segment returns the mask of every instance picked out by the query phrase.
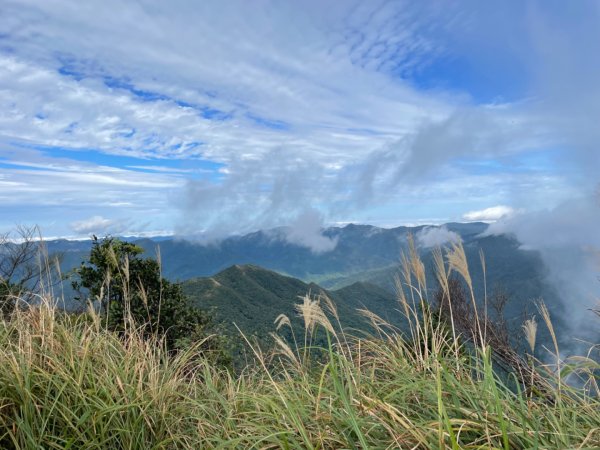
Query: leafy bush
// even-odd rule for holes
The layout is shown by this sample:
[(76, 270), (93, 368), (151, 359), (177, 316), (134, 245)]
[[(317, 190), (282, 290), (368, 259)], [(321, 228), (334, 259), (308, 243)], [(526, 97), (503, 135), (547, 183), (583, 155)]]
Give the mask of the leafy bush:
[(220, 334), (209, 314), (194, 306), (183, 292), (179, 284), (170, 282), (162, 277), (159, 261), (151, 258), (142, 258), (143, 248), (111, 237), (101, 240), (94, 238), (88, 262), (82, 264), (76, 271), (77, 280), (72, 283), (74, 289), (79, 292), (79, 300), (84, 300), (96, 305), (99, 309), (105, 325), (108, 329), (122, 333), (138, 330), (145, 336), (159, 336), (169, 350), (179, 350), (199, 341), (203, 341), (202, 350), (222, 364), (230, 364), (229, 356), (226, 350), (226, 338)]

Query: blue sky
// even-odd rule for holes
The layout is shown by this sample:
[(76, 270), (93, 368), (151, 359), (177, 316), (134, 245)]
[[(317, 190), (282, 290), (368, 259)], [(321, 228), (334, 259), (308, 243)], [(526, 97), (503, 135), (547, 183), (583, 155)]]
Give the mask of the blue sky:
[(471, 220), (496, 220), (502, 216), (552, 211), (564, 203), (591, 196), (598, 182), (600, 129), (600, 3), (591, 1), (443, 1), (308, 1), (304, 2), (248, 1), (49, 1), (0, 0), (0, 232), (21, 224), (39, 224), (45, 236), (86, 236), (90, 234), (190, 234), (202, 231), (216, 237), (284, 225), (317, 232), (321, 225), (361, 222), (384, 226)]

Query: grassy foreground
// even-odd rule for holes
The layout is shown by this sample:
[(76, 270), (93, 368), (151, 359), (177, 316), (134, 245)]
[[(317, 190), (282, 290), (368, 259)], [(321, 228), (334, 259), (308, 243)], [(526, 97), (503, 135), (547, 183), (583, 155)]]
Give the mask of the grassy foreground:
[(307, 326), (329, 328), (330, 348), (318, 349), (294, 348), (280, 341), (281, 357), (266, 358), (258, 352), (257, 365), (236, 376), (199, 358), (194, 349), (170, 357), (159, 344), (132, 335), (125, 340), (101, 328), (98, 321), (84, 316), (64, 316), (48, 305), (18, 313), (11, 321), (0, 322), (0, 446), (4, 448), (109, 448), (113, 449), (188, 448), (591, 448), (600, 445), (600, 407), (599, 398), (557, 383), (548, 394), (538, 396), (511, 390), (495, 376), (485, 355), (480, 363), (456, 353), (453, 340), (442, 334), (429, 336), (429, 347), (412, 345), (393, 332), (374, 338), (347, 341), (336, 333), (317, 302), (307, 297), (299, 308), (309, 315)]
[[(479, 322), (470, 343), (455, 328), (448, 276), (450, 271), (460, 274), (470, 288), (467, 264), (459, 245), (446, 254), (448, 268), (437, 253), (438, 281), (447, 294), (451, 323), (438, 320), (427, 305), (424, 269), (414, 250), (403, 261), (403, 280), (398, 279), (399, 307), (407, 317), (409, 332), (404, 334), (369, 311), (361, 311), (373, 324), (373, 335), (359, 338), (347, 335), (340, 325), (337, 309), (330, 299), (305, 296), (296, 308), (306, 332), (287, 343), (273, 332), (276, 348), (266, 354), (253, 342), (245, 341), (253, 360), (242, 373), (234, 374), (210, 362), (200, 354), (201, 343), (173, 356), (159, 339), (133, 329), (125, 338), (104, 328), (96, 312), (70, 316), (53, 307), (51, 295), (38, 306), (16, 311), (9, 318), (0, 319), (0, 448), (38, 449), (273, 448), (295, 449), (488, 448), (519, 449), (600, 448), (600, 393), (598, 386), (600, 367), (593, 359), (583, 358), (566, 362), (556, 358), (551, 366), (531, 358), (519, 366), (526, 372), (498, 376), (486, 322)], [(532, 318), (524, 324), (526, 339), (533, 350), (537, 325)], [(273, 328), (291, 327), (291, 318), (281, 315)], [(552, 326), (543, 304), (540, 312), (547, 326)], [(568, 375), (578, 381), (578, 389), (564, 382)], [(320, 348), (312, 344), (324, 337), (328, 344)]]

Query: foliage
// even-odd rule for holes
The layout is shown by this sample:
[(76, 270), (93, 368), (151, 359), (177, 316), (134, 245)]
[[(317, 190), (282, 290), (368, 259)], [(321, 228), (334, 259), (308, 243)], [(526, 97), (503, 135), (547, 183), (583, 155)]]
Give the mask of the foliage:
[[(337, 449), (342, 448), (593, 448), (600, 445), (600, 397), (559, 383), (549, 370), (539, 369), (548, 380), (551, 399), (509, 389), (493, 372), (491, 360), (484, 355), (472, 358), (454, 352), (455, 342), (449, 333), (439, 331), (425, 317), (417, 334), (432, 345), (423, 346), (414, 339), (418, 331), (404, 339), (390, 324), (375, 325), (379, 337), (347, 338), (335, 323), (335, 307), (306, 296), (300, 308), (308, 335), (315, 327), (326, 333), (327, 341), (322, 347), (297, 345), (280, 340), (274, 352), (267, 355), (252, 343), (256, 364), (236, 377), (208, 360), (194, 346), (173, 355), (158, 340), (134, 332), (123, 337), (102, 327), (97, 312), (79, 316), (61, 314), (48, 304), (25, 311), (18, 311), (11, 321), (0, 321), (0, 442), (1, 448), (84, 448), (88, 449), (243, 448)], [(562, 370), (579, 370), (574, 364), (562, 366)], [(321, 357), (302, 358), (308, 352)]]
[(142, 258), (143, 249), (133, 244), (111, 237), (101, 240), (94, 238), (88, 263), (83, 263), (76, 271), (77, 279), (73, 281), (73, 288), (78, 291), (80, 300), (86, 299), (96, 304), (102, 312), (104, 323), (108, 329), (123, 333), (139, 328), (146, 337), (156, 335), (163, 339), (167, 348), (171, 350), (184, 348), (197, 341), (204, 340), (203, 351), (209, 352), (218, 362), (228, 364), (229, 360), (226, 350), (226, 339), (221, 335), (208, 336), (212, 333), (218, 333), (210, 315), (194, 306), (183, 292), (179, 284), (170, 282), (162, 277), (159, 261), (151, 258)]
[[(368, 322), (357, 312), (357, 308), (367, 308), (389, 320), (397, 322), (402, 318), (395, 310), (397, 305), (394, 296), (381, 288), (364, 283), (357, 283), (336, 291), (327, 291), (313, 283), (309, 284), (253, 265), (235, 265), (211, 277), (188, 280), (182, 283), (184, 291), (192, 300), (196, 306), (213, 311), (214, 316), (228, 331), (231, 336), (238, 336), (240, 331), (265, 345), (272, 345), (272, 340), (269, 335), (272, 330), (275, 319), (281, 314), (291, 316), (295, 314), (294, 304), (309, 291), (314, 295), (325, 295), (338, 305), (341, 321), (345, 328), (364, 332), (369, 329)], [(246, 353), (243, 345), (238, 339), (234, 356), (238, 363), (244, 363)], [(302, 334), (302, 326), (298, 323), (293, 325), (293, 331), (298, 334)], [(281, 331), (286, 338), (292, 338), (292, 329), (285, 329)], [(319, 343), (324, 344), (324, 336), (321, 335)]]
[(43, 289), (51, 289), (54, 285), (53, 279), (59, 266), (59, 254), (49, 256), (44, 243), (40, 238), (39, 228), (35, 227), (18, 226), (14, 232), (10, 233), (0, 234), (0, 314), (5, 316), (13, 311), (15, 307), (22, 307), (34, 301)]
[[(420, 228), (401, 227), (388, 229), (366, 226), (349, 225), (342, 228), (333, 227), (324, 231), (326, 235), (337, 240), (337, 246), (331, 252), (313, 253), (309, 249), (288, 243), (284, 238), (278, 239), (276, 231), (252, 233), (226, 239), (218, 245), (200, 245), (180, 239), (165, 239), (160, 241), (160, 255), (164, 270), (163, 275), (170, 280), (188, 280), (201, 276), (211, 276), (235, 264), (253, 264), (301, 279), (307, 284), (313, 281), (329, 291), (361, 282), (377, 285), (393, 296), (395, 292), (394, 277), (398, 270), (398, 257), (401, 251), (406, 249), (407, 233), (411, 231), (418, 233)], [(477, 261), (480, 249), (487, 255), (493, 256), (487, 264), (487, 289), (491, 292), (496, 285), (504, 287), (512, 301), (506, 307), (505, 312), (512, 334), (520, 329), (523, 310), (535, 311), (534, 300), (542, 296), (554, 317), (554, 324), (562, 336), (569, 331), (569, 324), (562, 319), (567, 317), (558, 294), (549, 282), (545, 267), (538, 252), (523, 249), (516, 240), (508, 236), (482, 236), (488, 225), (480, 223), (447, 224), (448, 230), (460, 233), (468, 259)], [(89, 243), (61, 242), (48, 243), (50, 249), (64, 250), (65, 272), (77, 265), (83, 256), (89, 253)], [(483, 299), (485, 289), (481, 267), (476, 264), (471, 267), (474, 291), (478, 299)], [(435, 285), (432, 259), (427, 249), (419, 249), (426, 269), (427, 283), (430, 288)], [(139, 239), (134, 242), (145, 249), (148, 255), (155, 255), (156, 242), (150, 239)], [(549, 336), (543, 329), (538, 341), (550, 345)], [(229, 316), (228, 320), (239, 324), (246, 317), (242, 314), (237, 316)]]

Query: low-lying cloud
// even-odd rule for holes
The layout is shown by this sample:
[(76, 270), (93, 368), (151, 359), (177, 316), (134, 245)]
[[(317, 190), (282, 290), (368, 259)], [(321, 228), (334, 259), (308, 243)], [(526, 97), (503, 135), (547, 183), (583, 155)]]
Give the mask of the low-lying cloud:
[(419, 245), (424, 248), (428, 248), (441, 247), (449, 243), (457, 243), (461, 241), (460, 236), (455, 232), (448, 230), (446, 226), (442, 226), (440, 227), (426, 227), (417, 233), (416, 237)]
[[(600, 336), (597, 318), (589, 309), (597, 308), (600, 290), (598, 258), (600, 254), (600, 233), (597, 228), (600, 223), (600, 203), (597, 196), (592, 195), (564, 202), (552, 209), (530, 212), (524, 212), (491, 224), (485, 233), (486, 235), (511, 234), (521, 243), (523, 248), (539, 251), (548, 270), (547, 281), (556, 289), (568, 313), (566, 323), (570, 324), (571, 338), (585, 339), (595, 343)], [(578, 346), (581, 351), (587, 350), (587, 345)]]
[(466, 213), (461, 217), (466, 221), (478, 221), (487, 222), (496, 221), (514, 215), (515, 211), (514, 209), (508, 206), (502, 205), (492, 207), (481, 210), (471, 211)]
[(285, 239), (290, 243), (310, 248), (314, 253), (320, 253), (333, 250), (337, 244), (337, 239), (322, 235), (323, 227), (323, 218), (315, 209), (308, 209), (302, 213), (285, 228)]

